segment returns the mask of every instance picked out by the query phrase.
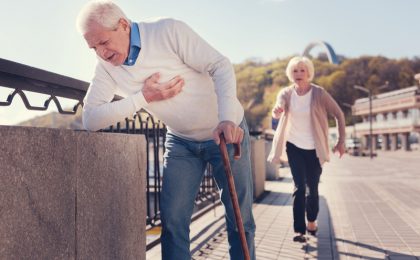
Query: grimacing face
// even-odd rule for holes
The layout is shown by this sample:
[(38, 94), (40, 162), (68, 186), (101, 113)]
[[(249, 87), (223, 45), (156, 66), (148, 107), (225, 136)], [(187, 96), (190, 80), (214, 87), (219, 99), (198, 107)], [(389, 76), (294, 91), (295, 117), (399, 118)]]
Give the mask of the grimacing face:
[(307, 67), (303, 62), (299, 62), (293, 69), (292, 72), (293, 80), (296, 84), (300, 85), (309, 83), (309, 73)]
[(99, 57), (115, 66), (118, 66), (123, 64), (127, 57), (129, 52), (130, 34), (130, 24), (124, 19), (119, 19), (118, 27), (114, 30), (110, 30), (97, 23), (91, 23), (89, 26), (87, 32), (83, 35), (89, 47), (94, 50)]

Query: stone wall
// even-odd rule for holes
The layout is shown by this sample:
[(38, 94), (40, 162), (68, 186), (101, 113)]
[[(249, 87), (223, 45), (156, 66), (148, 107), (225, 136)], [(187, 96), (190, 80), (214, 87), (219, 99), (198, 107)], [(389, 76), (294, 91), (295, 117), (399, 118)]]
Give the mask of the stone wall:
[(251, 160), (252, 170), (253, 174), (254, 198), (258, 198), (264, 193), (265, 189), (266, 169), (265, 164), (266, 166), (265, 143), (265, 139), (258, 139), (251, 137)]
[(146, 209), (145, 195), (146, 145), (143, 136), (135, 135), (77, 132), (66, 130), (39, 128), (0, 126), (0, 259), (145, 259), (145, 231)]

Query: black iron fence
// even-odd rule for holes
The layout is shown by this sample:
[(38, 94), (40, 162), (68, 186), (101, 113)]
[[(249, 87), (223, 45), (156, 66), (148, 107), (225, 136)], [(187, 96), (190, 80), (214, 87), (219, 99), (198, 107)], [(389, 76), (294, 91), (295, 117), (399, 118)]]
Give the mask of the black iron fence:
[[(144, 111), (139, 111), (131, 118), (126, 118), (124, 123), (122, 122), (101, 131), (104, 132), (111, 132), (133, 134), (140, 134), (145, 136), (146, 141), (147, 169), (146, 189), (147, 201), (147, 217), (146, 224), (150, 227), (160, 224), (160, 209), (159, 205), (161, 190), (162, 171), (163, 155), (165, 151), (166, 126), (160, 121), (155, 119), (148, 113)], [(203, 213), (203, 210), (207, 210), (212, 207), (205, 207), (211, 204), (214, 206), (218, 200), (218, 194), (212, 174), (211, 168), (208, 164), (206, 168), (204, 177), (198, 194), (195, 200), (195, 217)]]
[[(83, 100), (89, 85), (89, 83), (43, 70), (3, 59), (0, 59), (0, 88), (5, 87), (13, 90), (6, 98), (4, 102), (0, 96), (0, 106), (10, 106), (18, 94), (28, 110), (47, 111), (52, 100), (60, 113), (74, 115), (83, 106)], [(165, 125), (145, 111), (138, 111), (132, 118), (128, 118), (108, 128), (100, 131), (113, 133), (113, 132), (144, 135), (147, 142), (146, 150), (147, 158), (146, 173), (147, 171), (147, 186), (146, 190), (147, 200), (147, 214), (146, 225), (150, 227), (160, 224), (160, 214), (159, 203), (161, 190), (162, 166), (166, 129)], [(215, 183), (212, 177), (211, 168), (212, 167), (208, 166), (196, 200), (196, 216), (200, 215), (204, 210), (207, 210), (218, 203), (218, 195)], [(25, 93), (30, 92), (45, 94), (48, 96), (45, 100), (43, 106), (33, 106)], [(65, 98), (75, 100), (75, 104), (71, 110), (64, 110), (61, 104), (59, 98)], [(114, 101), (122, 98), (115, 96)]]

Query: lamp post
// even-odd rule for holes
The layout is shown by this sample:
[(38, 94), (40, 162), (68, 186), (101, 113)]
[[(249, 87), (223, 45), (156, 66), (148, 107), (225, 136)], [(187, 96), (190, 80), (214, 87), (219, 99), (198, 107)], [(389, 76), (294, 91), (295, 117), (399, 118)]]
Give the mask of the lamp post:
[(372, 160), (373, 156), (373, 143), (372, 136), (373, 138), (372, 120), (372, 92), (371, 90), (364, 87), (358, 85), (354, 85), (354, 88), (362, 91), (368, 94), (369, 102), (369, 125), (370, 123), (369, 132), (369, 149), (370, 157)]
[[(358, 85), (354, 85), (354, 88), (358, 90), (360, 90), (368, 94), (369, 102), (369, 125), (370, 123), (369, 132), (369, 137), (370, 141), (369, 145), (370, 157), (372, 160), (373, 156), (373, 140), (372, 117), (372, 90)], [(389, 87), (389, 82), (387, 81), (386, 80), (385, 84), (377, 88), (379, 90), (381, 90)]]
[(353, 134), (352, 138), (357, 138), (356, 135), (356, 129), (355, 125), (354, 118), (352, 110), (352, 105), (348, 103), (343, 102), (342, 104), (343, 106), (348, 108), (350, 109), (351, 117), (351, 123), (353, 126)]

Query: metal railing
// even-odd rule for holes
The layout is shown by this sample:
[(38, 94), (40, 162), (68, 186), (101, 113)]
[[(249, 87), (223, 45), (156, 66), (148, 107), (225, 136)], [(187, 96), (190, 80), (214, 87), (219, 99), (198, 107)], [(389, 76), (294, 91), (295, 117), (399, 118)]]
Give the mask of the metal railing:
[[(124, 127), (122, 122), (101, 131), (104, 132), (134, 134), (139, 134), (144, 135), (147, 143), (146, 149), (147, 161), (146, 169), (147, 175), (146, 183), (147, 209), (147, 217), (146, 224), (150, 227), (160, 224), (160, 209), (159, 205), (161, 192), (163, 155), (165, 151), (165, 147), (166, 127), (162, 122), (153, 118), (150, 114), (145, 111), (139, 111), (130, 119), (126, 117)], [(196, 215), (201, 214), (200, 210), (206, 205), (211, 204), (215, 205), (219, 197), (212, 173), (210, 164), (205, 169), (205, 174), (195, 201), (196, 208), (195, 209)]]
[[(70, 114), (74, 115), (83, 104), (83, 100), (89, 85), (89, 83), (18, 63), (3, 59), (0, 59), (0, 87), (12, 88), (12, 92), (7, 96), (6, 101), (2, 101), (2, 97), (0, 97), (0, 106), (10, 106), (17, 95), (20, 96), (26, 108), (30, 110), (44, 111), (48, 109), (52, 100), (60, 113), (66, 115)], [(139, 111), (131, 118), (127, 118), (115, 125), (100, 131), (112, 133), (116, 133), (137, 134), (144, 135), (147, 143), (146, 149), (147, 161), (146, 169), (147, 175), (146, 183), (147, 207), (147, 213), (146, 226), (160, 225), (160, 214), (159, 203), (161, 190), (162, 166), (166, 129), (165, 125), (161, 121), (157, 120), (145, 111)], [(200, 209), (205, 205), (211, 204), (215, 205), (218, 200), (218, 195), (215, 183), (212, 177), (211, 167), (208, 165), (196, 201), (196, 209)], [(26, 91), (44, 94), (49, 96), (44, 102), (44, 106), (36, 106), (32, 105), (25, 92)], [(59, 97), (75, 100), (76, 104), (71, 110), (65, 110), (60, 103)], [(115, 96), (114, 101), (122, 98)], [(197, 210), (196, 215), (201, 213)]]
[[(383, 130), (404, 129), (414, 129), (420, 127), (420, 117), (418, 116), (413, 116), (406, 118), (390, 119), (381, 121), (377, 121), (373, 122), (373, 126), (374, 132), (382, 131)], [(358, 130), (356, 131), (368, 131), (369, 127), (369, 122), (363, 122), (359, 123), (357, 123), (353, 126)]]
[[(6, 60), (0, 58), (0, 86), (7, 87), (14, 89), (12, 93), (8, 95), (6, 101), (0, 101), (0, 106), (10, 106), (17, 94), (19, 95), (24, 103), (25, 107), (29, 110), (44, 111), (49, 108), (49, 105), (53, 100), (60, 114), (75, 114), (80, 106), (82, 106), (84, 97), (89, 84), (86, 82), (35, 68), (29, 66)], [(38, 93), (49, 95), (49, 98), (44, 101), (44, 106), (33, 106), (29, 101), (24, 91), (28, 91)], [(61, 105), (57, 97), (69, 98), (77, 101), (77, 103), (72, 110), (64, 110)]]

